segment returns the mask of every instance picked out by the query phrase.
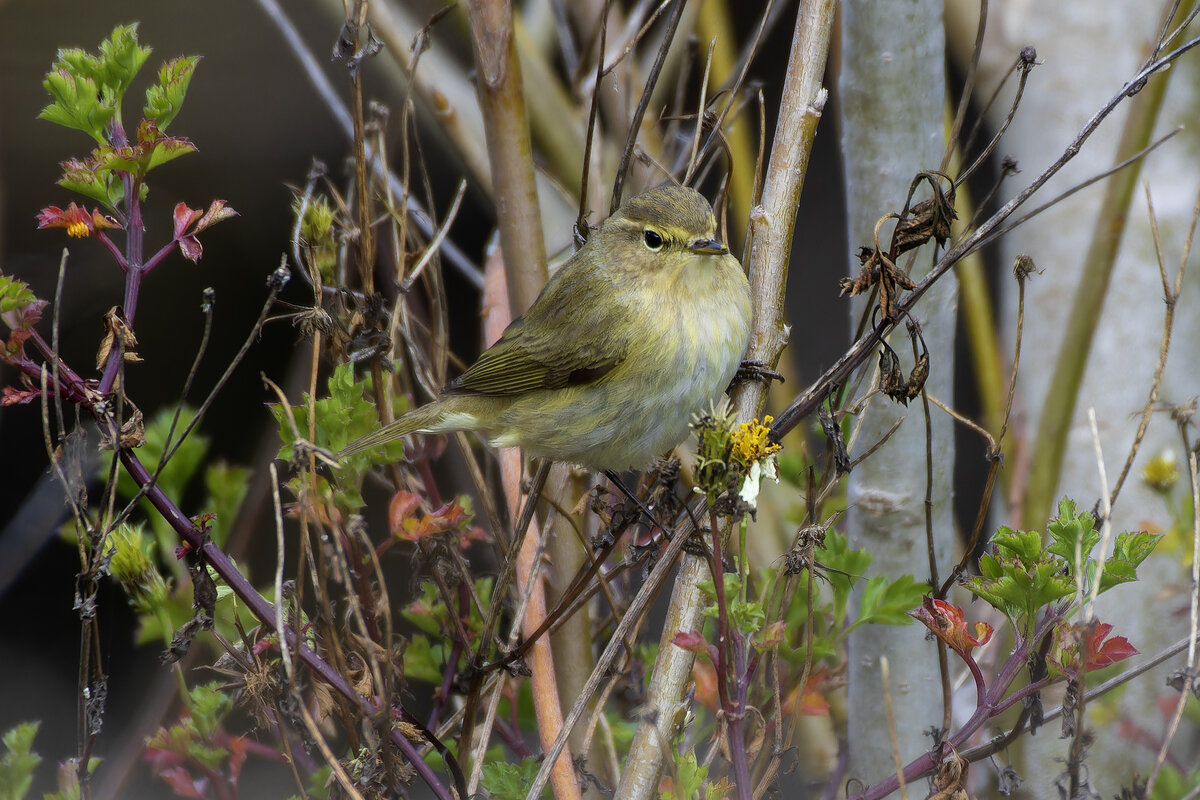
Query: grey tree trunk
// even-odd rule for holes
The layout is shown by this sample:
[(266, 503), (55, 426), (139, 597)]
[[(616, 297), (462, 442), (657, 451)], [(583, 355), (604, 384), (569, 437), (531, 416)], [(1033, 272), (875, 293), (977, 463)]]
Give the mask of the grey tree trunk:
[[(875, 223), (883, 214), (901, 209), (915, 173), (938, 169), (944, 152), (943, 109), (945, 90), (942, 3), (936, 0), (899, 4), (853, 0), (842, 4), (841, 121), (851, 250), (872, 243)], [(900, 417), (905, 419), (888, 443), (854, 470), (850, 478), (846, 529), (854, 547), (868, 547), (874, 558), (870, 572), (895, 578), (909, 573), (921, 580), (929, 579), (926, 530), (926, 427), (920, 399), (905, 407), (876, 395), (865, 412), (852, 457), (877, 443)], [(896, 771), (885, 715), (880, 660), (888, 658), (892, 701), (899, 730), (899, 752), (905, 763), (931, 746), (923, 731), (941, 724), (943, 715), (936, 649), (918, 626), (879, 626), (850, 637), (848, 712), (849, 775), (873, 784)], [(943, 401), (951, 401), (956, 307), (954, 282), (943, 279), (915, 309), (929, 347), (932, 367), (926, 389)], [(951, 421), (935, 408), (931, 411), (933, 464), (932, 523), (938, 564), (948, 565), (954, 537), (951, 512), (954, 454)], [(902, 329), (891, 341), (907, 367), (912, 367), (911, 347)], [(913, 275), (918, 278), (930, 265), (931, 252), (923, 247), (914, 262)], [(855, 303), (853, 309), (855, 325), (863, 307)], [(858, 272), (857, 260), (847, 266), (851, 275)], [(875, 382), (870, 378), (863, 383), (863, 393)]]

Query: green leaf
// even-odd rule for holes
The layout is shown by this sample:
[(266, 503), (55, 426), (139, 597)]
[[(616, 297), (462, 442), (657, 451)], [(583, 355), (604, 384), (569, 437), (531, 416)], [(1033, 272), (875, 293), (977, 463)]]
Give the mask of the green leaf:
[(980, 558), (980, 575), (964, 583), (967, 589), (1006, 615), (1018, 631), (1028, 635), (1038, 610), (1043, 606), (1071, 595), (1075, 590), (1073, 578), (1064, 573), (1062, 561), (1033, 550), (1033, 542), (1041, 537), (1035, 532), (1019, 532), (1004, 528), (997, 534), (993, 551)]
[(1019, 559), (1026, 568), (1030, 568), (1043, 557), (1042, 536), (1038, 531), (1018, 531), (1002, 526), (991, 541), (998, 556), (1009, 556)]
[(138, 45), (137, 33), (138, 23), (133, 23), (125, 26), (116, 26), (111, 35), (100, 44), (100, 53), (95, 74), (96, 81), (112, 92), (119, 108), (120, 100), (152, 52), (151, 48)]
[(195, 145), (185, 137), (169, 137), (150, 121), (144, 119), (139, 125), (132, 143), (118, 148), (100, 148), (107, 167), (115, 171), (128, 173), (132, 175), (139, 183), (149, 171), (176, 158), (197, 151)]
[[(76, 768), (77, 759), (72, 758), (60, 764), (57, 771), (58, 791), (44, 794), (42, 800), (81, 800), (82, 792), (79, 779), (79, 774)], [(93, 757), (89, 759), (86, 771), (88, 775), (93, 775), (103, 759), (97, 757)]]
[(220, 689), (220, 683), (212, 682), (194, 687), (190, 690), (188, 706), (191, 722), (200, 736), (210, 738), (220, 730), (223, 720), (232, 709), (233, 705), (232, 698)]
[(688, 750), (682, 754), (676, 755), (675, 762), (675, 774), (671, 792), (659, 792), (660, 800), (692, 800), (701, 790), (708, 775), (708, 768), (698, 764), (693, 750)]
[(1073, 577), (1062, 574), (1061, 566), (1051, 561), (1044, 561), (1037, 564), (1031, 574), (1030, 587), (1031, 591), (1027, 612), (1031, 619), (1037, 609), (1061, 599), (1073, 595), (1076, 589)]
[(1018, 607), (1022, 605), (1022, 594), (1016, 590), (1014, 582), (1009, 578), (1003, 576), (993, 577), (978, 576), (966, 581), (964, 585), (966, 589), (998, 610), (1013, 622), (1018, 615)]
[(101, 43), (98, 57), (79, 49), (59, 49), (56, 61), (42, 83), (54, 102), (40, 112), (39, 117), (56, 124), (85, 132), (102, 145), (107, 142), (106, 127), (118, 116), (123, 95), (151, 52), (150, 48), (141, 47), (137, 41), (137, 23), (125, 26), (117, 26), (109, 37)]
[(332, 768), (326, 764), (317, 768), (309, 778), (308, 795), (311, 800), (327, 800), (329, 793), (329, 779), (332, 773)]
[(748, 601), (744, 602), (733, 598), (729, 602), (730, 617), (734, 627), (739, 633), (747, 636), (755, 634), (762, 630), (766, 617), (765, 611), (761, 603)]
[(1162, 535), (1145, 532), (1123, 532), (1117, 536), (1114, 551), (1114, 557), (1126, 562), (1136, 568), (1153, 552), (1162, 538)]
[[(1136, 568), (1131, 564), (1121, 559), (1111, 558), (1104, 563), (1104, 570), (1101, 575), (1099, 593), (1103, 593), (1114, 586), (1137, 580)], [(1095, 574), (1098, 568), (1098, 562), (1089, 562), (1087, 575), (1089, 588), (1094, 584)]]
[(816, 548), (816, 559), (825, 569), (820, 574), (827, 580), (832, 593), (832, 603), (836, 627), (840, 627), (845, 618), (853, 583), (865, 574), (872, 560), (872, 555), (865, 549), (849, 549), (847, 537), (841, 535), (831, 527), (826, 533), (823, 546)]
[[(517, 765), (501, 762), (493, 762), (484, 765), (482, 769), (482, 784), (496, 800), (524, 800), (529, 787), (537, 775), (540, 765), (539, 760), (532, 758), (525, 758)], [(546, 787), (540, 796), (541, 800), (548, 800), (552, 797), (550, 787)]]
[(111, 146), (103, 145), (94, 149), (86, 159), (82, 160), (72, 158), (60, 164), (62, 172), (57, 184), (71, 191), (77, 192), (106, 206), (111, 209), (116, 209), (124, 198), (124, 184), (120, 175), (113, 166), (115, 155)]
[(14, 278), (0, 274), (0, 313), (6, 313), (19, 308), (23, 308), (37, 301), (36, 295), (31, 291), (26, 283)]
[[(315, 401), (315, 416), (316, 444), (338, 452), (355, 439), (374, 431), (380, 424), (373, 404), (367, 398), (370, 394), (370, 379), (356, 383), (352, 364), (341, 364), (336, 367), (327, 382), (328, 397)], [(304, 438), (308, 435), (308, 395), (304, 394), (300, 403), (293, 405), (291, 410), (296, 422), (296, 432), (292, 428), (284, 410), (277, 406), (272, 406), (272, 412), (281, 424), (280, 436), (283, 443), (279, 457), (289, 461), (292, 456), (291, 446), (297, 433)], [(359, 466), (358, 473), (372, 464), (400, 460), (403, 456), (403, 442), (395, 442), (368, 453), (364, 453), (347, 459), (346, 467)], [(404, 405), (402, 401), (394, 411), (402, 413)]]
[[(1062, 558), (1067, 564), (1071, 575), (1080, 575), (1083, 571), (1082, 564), (1086, 562), (1100, 538), (1100, 532), (1096, 530), (1094, 517), (1088, 512), (1078, 513), (1073, 501), (1065, 498), (1059, 501), (1059, 515), (1049, 522), (1048, 531), (1050, 542), (1047, 551)], [(1076, 560), (1077, 543), (1082, 562)]]
[(194, 56), (174, 58), (160, 66), (157, 83), (146, 90), (146, 104), (143, 111), (145, 117), (156, 124), (160, 129), (165, 130), (181, 109), (190, 81), (201, 58)]
[(926, 583), (918, 583), (911, 575), (904, 575), (892, 582), (883, 576), (878, 576), (870, 580), (862, 593), (859, 617), (854, 623), (855, 627), (864, 624), (910, 625), (914, 620), (907, 612), (921, 604), (922, 596), (931, 590)]
[(437, 685), (441, 683), (449, 650), (444, 644), (433, 645), (428, 637), (422, 634), (415, 634), (405, 648), (403, 656), (403, 665), (405, 678)]
[[(352, 441), (379, 428), (379, 417), (372, 402), (367, 399), (371, 394), (371, 380), (356, 382), (352, 365), (343, 364), (336, 367), (327, 382), (329, 396), (314, 401), (315, 443), (336, 453)], [(404, 458), (404, 441), (394, 441), (350, 457), (341, 462), (336, 476), (337, 490), (324, 483), (333, 500), (342, 510), (357, 511), (364, 503), (359, 488), (364, 474), (372, 465), (398, 462)], [(270, 405), (269, 409), (279, 425), (281, 445), (279, 458), (290, 461), (297, 436), (307, 439), (309, 435), (309, 399), (306, 393), (300, 403), (291, 406), (290, 413), (281, 405)], [(408, 407), (404, 398), (398, 398), (393, 413), (398, 416)]]
[(221, 462), (217, 462), (209, 465), (205, 471), (204, 478), (207, 495), (205, 506), (209, 511), (215, 514), (215, 518), (209, 528), (209, 534), (213, 542), (223, 548), (229, 534), (232, 521), (236, 519), (239, 510), (249, 488), (250, 469)]
[[(1113, 554), (1106, 560), (1100, 583), (1101, 594), (1116, 585), (1136, 580), (1137, 567), (1152, 553), (1161, 539), (1161, 535), (1144, 532), (1123, 532), (1116, 537)], [(1091, 563), (1088, 571), (1089, 585), (1093, 581), (1097, 564)]]
[(4, 751), (0, 759), (0, 800), (22, 800), (32, 785), (34, 771), (42, 759), (32, 749), (33, 741), (40, 726), (39, 721), (21, 723), (6, 731), (0, 741), (3, 745)]
[(100, 99), (100, 90), (95, 81), (74, 75), (66, 69), (55, 69), (47, 74), (42, 85), (54, 101), (39, 113), (38, 118), (71, 129), (82, 131), (102, 145), (106, 142), (105, 128), (117, 113), (116, 108), (102, 103)]
[(443, 626), (447, 619), (445, 604), (441, 600), (440, 594), (435, 584), (431, 581), (424, 581), (419, 586), (420, 595), (401, 609), (401, 616), (422, 631), (430, 636), (439, 637), (442, 631), (447, 629)]
[(1158, 774), (1151, 796), (1151, 800), (1176, 800), (1192, 793), (1200, 786), (1200, 769), (1194, 769), (1185, 776), (1178, 770), (1168, 764), (1164, 764)]
[[(161, 469), (156, 484), (169, 496), (181, 498), (195, 477), (199, 474), (209, 449), (209, 440), (193, 430)], [(174, 414), (173, 409), (165, 409), (146, 425), (144, 431), (144, 443), (139, 450), (139, 458), (152, 472), (156, 469), (164, 453), (178, 441), (181, 434), (194, 417), (196, 410), (185, 406), (179, 410), (179, 418), (169, 442), (167, 434), (171, 431)], [(169, 557), (177, 543), (177, 537), (173, 529), (144, 496), (139, 502), (146, 512), (159, 547), (159, 556), (178, 575), (182, 575), (183, 567), (175, 558)], [(137, 483), (123, 469), (118, 475), (118, 490), (122, 497), (131, 498), (138, 493)]]

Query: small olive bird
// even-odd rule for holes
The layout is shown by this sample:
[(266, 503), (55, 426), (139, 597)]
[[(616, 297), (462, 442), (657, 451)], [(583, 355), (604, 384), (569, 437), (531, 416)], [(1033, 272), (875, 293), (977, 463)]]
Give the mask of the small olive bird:
[(752, 315), (749, 285), (740, 263), (717, 238), (712, 206), (692, 188), (666, 185), (628, 199), (554, 275), (535, 301), (471, 367), (445, 387), (440, 397), (344, 448), (339, 459), (414, 433), (481, 431), (494, 447), (521, 447), (529, 454), (609, 473), (646, 466), (685, 439), (692, 415), (716, 401), (731, 382), (747, 347)]

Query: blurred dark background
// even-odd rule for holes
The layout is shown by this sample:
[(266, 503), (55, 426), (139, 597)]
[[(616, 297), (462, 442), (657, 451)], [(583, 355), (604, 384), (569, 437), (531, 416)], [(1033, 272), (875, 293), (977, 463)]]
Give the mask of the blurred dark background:
[[(314, 156), (324, 161), (341, 184), (348, 146), (281, 38), (256, 4), (222, 0), (207, 3), (119, 2), (86, 4), (65, 0), (0, 0), (0, 270), (28, 282), (40, 298), (53, 299), (62, 247), (71, 249), (60, 307), (62, 354), (81, 374), (92, 375), (104, 311), (121, 302), (123, 277), (96, 242), (66, 239), (61, 230), (36, 231), (37, 210), (78, 199), (56, 185), (61, 160), (86, 154), (90, 144), (83, 135), (35, 119), (49, 100), (40, 84), (59, 47), (95, 48), (117, 23), (140, 22), (139, 40), (155, 49), (131, 95), (136, 99), (161, 61), (181, 53), (204, 56), (171, 133), (189, 137), (200, 151), (154, 171), (146, 210), (149, 253), (164, 242), (175, 202), (203, 208), (214, 198), (224, 199), (241, 214), (204, 235), (204, 257), (197, 266), (173, 256), (144, 282), (136, 327), (142, 364), (128, 370), (128, 392), (147, 416), (176, 403), (204, 329), (200, 294), (207, 286), (216, 290), (215, 332), (189, 400), (198, 404), (237, 350), (261, 308), (266, 278), (289, 248), (291, 185), (301, 184)], [(75, 754), (79, 622), (73, 609), (76, 548), (51, 534), (67, 515), (59, 499), (34, 490), (48, 473), (37, 405), (0, 409), (0, 731), (28, 718), (43, 720), (35, 748), (45, 758), (32, 797), (52, 788), (53, 764)], [(828, 106), (805, 186), (791, 277), (792, 367), (800, 390), (842, 353), (848, 335), (845, 308), (832, 300), (847, 263), (834, 113)], [(248, 466), (261, 465), (275, 443), (260, 372), (285, 386), (298, 335), (287, 323), (268, 326), (199, 428), (212, 442), (210, 457)], [(158, 646), (134, 647), (132, 614), (120, 592), (109, 585), (101, 595), (101, 643), (110, 680), (108, 711), (97, 755), (118, 752), (125, 738), (147, 733), (138, 712), (167, 669), (158, 665)], [(326, 7), (292, 2), (287, 10), (312, 50), (326, 64), (341, 21)], [(794, 17), (788, 11), (752, 74), (765, 83), (769, 109), (775, 106)], [(470, 195), (452, 235), (470, 257), (477, 258), (492, 221)], [(267, 528), (255, 532), (252, 514), (247, 562), (261, 576), (274, 559), (274, 534)], [(367, 64), (366, 97), (395, 105), (400, 94), (376, 64)], [(464, 339), (475, 336), (477, 297), (456, 289), (454, 311)], [(267, 775), (252, 796), (285, 797), (293, 791), (287, 774)], [(145, 769), (126, 796), (172, 796), (165, 784), (148, 780)], [(453, 193), (459, 174), (433, 174), (441, 209)], [(437, 155), (437, 137), (424, 137), (431, 168), (447, 169), (454, 161)], [(344, 69), (326, 65), (334, 84), (347, 96)], [(306, 301), (298, 279), (288, 288), (292, 300)], [(0, 366), (0, 382), (13, 384), (14, 371)], [(125, 110), (127, 124), (137, 111), (132, 102)], [(40, 330), (49, 338), (49, 310)]]

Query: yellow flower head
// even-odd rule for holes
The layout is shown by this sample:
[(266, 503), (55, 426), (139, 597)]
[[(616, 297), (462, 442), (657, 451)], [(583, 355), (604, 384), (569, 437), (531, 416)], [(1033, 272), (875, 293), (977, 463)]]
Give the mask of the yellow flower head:
[(766, 415), (761, 424), (756, 420), (750, 422), (742, 423), (734, 434), (732, 446), (732, 458), (747, 467), (752, 463), (763, 460), (781, 449), (780, 445), (769, 440), (770, 424), (773, 420), (772, 416)]

